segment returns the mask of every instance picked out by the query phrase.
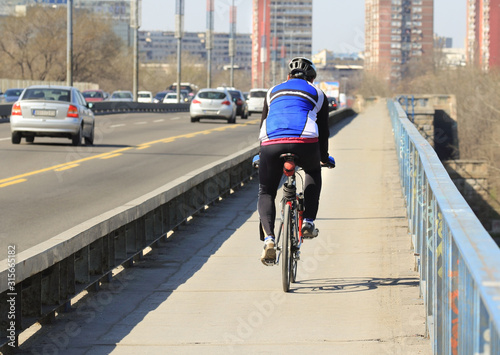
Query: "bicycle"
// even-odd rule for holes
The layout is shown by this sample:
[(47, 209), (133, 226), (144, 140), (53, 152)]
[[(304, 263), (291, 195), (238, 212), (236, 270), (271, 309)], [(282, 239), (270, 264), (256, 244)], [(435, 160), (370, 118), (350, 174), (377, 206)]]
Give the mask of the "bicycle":
[[(299, 159), (296, 154), (290, 153), (280, 154), (280, 158), (284, 160), (283, 167), (283, 172), (286, 178), (282, 188), (283, 192), (281, 202), (281, 221), (275, 243), (275, 247), (277, 252), (275, 260), (268, 263), (271, 265), (279, 265), (280, 259), (283, 253), (282, 272), (282, 285), (284, 293), (290, 291), (290, 283), (296, 283), (298, 263), (300, 259), (300, 250), (304, 237), (302, 232), (304, 205), (304, 181), (302, 176), (296, 173), (302, 169), (296, 165)], [(301, 181), (301, 188), (297, 193), (297, 175)], [(332, 157), (331, 165), (322, 165), (322, 167), (335, 167), (335, 162)], [(257, 169), (259, 162), (258, 156), (256, 156), (253, 163)], [(260, 227), (261, 238), (263, 241), (264, 233), (262, 227)]]

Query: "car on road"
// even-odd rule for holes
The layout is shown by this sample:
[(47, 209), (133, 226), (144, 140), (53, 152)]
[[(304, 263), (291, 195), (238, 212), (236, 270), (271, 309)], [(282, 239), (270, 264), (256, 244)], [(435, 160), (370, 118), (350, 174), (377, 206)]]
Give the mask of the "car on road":
[[(243, 119), (247, 119), (248, 117), (248, 105), (245, 99), (244, 93), (239, 90), (232, 87), (225, 87), (230, 94), (237, 107), (237, 115), (241, 117)], [(224, 89), (224, 87), (218, 87), (218, 89)]]
[(170, 90), (164, 90), (166, 91), (161, 91), (156, 94), (153, 99), (153, 102), (156, 103), (163, 103), (163, 100), (166, 95), (170, 92), (173, 92)]
[(253, 113), (262, 113), (266, 96), (268, 90), (264, 88), (256, 88), (250, 90), (248, 96), (247, 102), (248, 108), (248, 116), (249, 116)]
[(102, 90), (85, 90), (81, 92), (87, 102), (101, 102), (105, 100), (106, 98), (106, 94), (107, 93)]
[(69, 86), (35, 85), (25, 89), (19, 99), (13, 104), (10, 118), (11, 138), (13, 144), (20, 144), (21, 138), (25, 138), (27, 143), (33, 143), (36, 137), (61, 137), (71, 139), (73, 145), (78, 146), (84, 139), (86, 145), (92, 145), (94, 141), (94, 131), (95, 123), (94, 114), (91, 108), (93, 104), (86, 102), (81, 92), (74, 87)]
[(222, 119), (227, 120), (228, 123), (236, 123), (236, 104), (234, 103), (230, 94), (227, 90), (219, 89), (200, 89), (191, 102), (190, 107), (190, 112), (191, 122), (196, 122), (203, 118), (212, 119)]
[(119, 90), (113, 92), (109, 100), (110, 101), (133, 102), (134, 100), (133, 95), (131, 91), (127, 91)]
[(147, 103), (152, 103), (153, 101), (153, 95), (151, 91), (139, 91), (138, 94), (138, 102)]
[[(178, 103), (177, 97), (177, 93), (175, 92), (169, 92), (171, 93), (167, 93), (163, 100), (163, 103)], [(180, 99), (179, 103), (187, 103), (189, 100), (186, 94), (181, 91), (180, 94)]]
[(0, 102), (8, 103), (17, 101), (19, 97), (24, 89), (20, 88), (10, 88), (12, 89), (7, 89), (2, 95), (2, 100), (0, 100)]
[(337, 101), (335, 97), (327, 97), (328, 103), (329, 112), (334, 111), (338, 109), (338, 106)]
[[(180, 89), (181, 91), (185, 91), (190, 100), (192, 99), (198, 90), (198, 87), (194, 84), (187, 82), (181, 82)], [(166, 88), (166, 90), (168, 90), (172, 92), (176, 92), (177, 88), (177, 83), (173, 83), (173, 84)]]

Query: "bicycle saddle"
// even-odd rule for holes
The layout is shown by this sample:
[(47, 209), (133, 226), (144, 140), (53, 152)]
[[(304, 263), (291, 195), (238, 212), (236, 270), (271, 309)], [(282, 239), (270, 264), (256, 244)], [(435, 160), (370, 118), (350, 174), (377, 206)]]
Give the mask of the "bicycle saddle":
[(299, 156), (293, 153), (285, 153), (280, 155), (280, 158), (284, 159), (286, 161), (291, 161), (289, 160), (296, 162), (299, 160)]
[(283, 171), (286, 176), (291, 176), (295, 173), (296, 163), (297, 163), (299, 159), (298, 155), (291, 153), (285, 153), (280, 155), (280, 159), (281, 158), (285, 160), (283, 168)]

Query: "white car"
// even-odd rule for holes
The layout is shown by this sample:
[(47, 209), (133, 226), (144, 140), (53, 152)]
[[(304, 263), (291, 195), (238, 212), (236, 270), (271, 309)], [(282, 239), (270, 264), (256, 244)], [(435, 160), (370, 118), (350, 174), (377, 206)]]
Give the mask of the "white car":
[(70, 86), (36, 85), (25, 89), (18, 100), (13, 104), (10, 120), (12, 144), (19, 144), (24, 136), (27, 143), (33, 143), (36, 137), (59, 137), (71, 139), (73, 145), (78, 146), (84, 140), (87, 145), (92, 145), (94, 141), (94, 114), (91, 109), (93, 103), (87, 103), (79, 90)]
[(226, 89), (201, 89), (195, 96), (191, 102), (190, 107), (190, 112), (191, 122), (198, 122), (201, 118), (214, 119), (222, 119), (227, 120), (228, 123), (236, 123), (236, 104), (234, 103), (230, 94)]
[(151, 91), (139, 91), (138, 94), (138, 102), (147, 103), (152, 103), (153, 101), (153, 95)]
[(258, 88), (254, 89), (251, 89), (249, 92), (247, 101), (248, 111), (248, 116), (249, 116), (253, 113), (262, 113), (266, 96), (268, 90), (263, 88)]
[[(163, 103), (178, 103), (177, 98), (177, 93), (175, 92), (171, 92), (173, 93), (167, 93), (164, 98), (163, 101)], [(186, 103), (187, 101), (187, 99), (185, 95), (181, 92), (180, 97), (180, 103)]]

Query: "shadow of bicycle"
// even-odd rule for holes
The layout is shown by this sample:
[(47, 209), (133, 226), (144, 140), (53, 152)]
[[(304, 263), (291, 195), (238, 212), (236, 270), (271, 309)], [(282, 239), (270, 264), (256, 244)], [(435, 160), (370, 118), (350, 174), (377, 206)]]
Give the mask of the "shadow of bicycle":
[(379, 278), (373, 277), (371, 278), (355, 277), (349, 278), (323, 278), (317, 279), (299, 280), (291, 285), (290, 293), (310, 294), (339, 293), (347, 293), (368, 291), (377, 289), (380, 287), (392, 287), (396, 286), (417, 287), (419, 283), (418, 277), (394, 278)]

